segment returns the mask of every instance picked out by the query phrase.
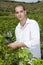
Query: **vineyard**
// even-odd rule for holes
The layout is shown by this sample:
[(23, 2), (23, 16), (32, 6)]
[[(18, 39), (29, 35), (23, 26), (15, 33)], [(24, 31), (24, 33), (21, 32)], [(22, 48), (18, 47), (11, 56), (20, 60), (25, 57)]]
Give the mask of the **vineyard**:
[[(13, 50), (7, 47), (7, 43), (8, 44), (15, 41), (16, 40), (15, 35), (15, 30), (16, 26), (18, 23), (18, 21), (15, 16), (14, 12), (14, 8), (16, 4), (19, 4), (16, 2), (0, 2), (0, 65), (43, 65), (43, 2), (33, 3), (28, 3), (30, 4), (26, 3), (22, 2), (24, 3), (22, 3), (25, 7), (27, 11), (27, 17), (31, 19), (35, 19), (38, 23), (40, 28), (40, 38), (41, 44), (40, 42), (41, 50), (41, 59), (34, 59), (33, 60), (32, 55), (29, 50), (25, 49), (27, 48), (22, 49), (18, 48), (14, 50), (13, 48)], [(24, 54), (28, 55), (28, 57), (24, 55)], [(20, 2), (19, 1), (19, 3), (20, 3)]]

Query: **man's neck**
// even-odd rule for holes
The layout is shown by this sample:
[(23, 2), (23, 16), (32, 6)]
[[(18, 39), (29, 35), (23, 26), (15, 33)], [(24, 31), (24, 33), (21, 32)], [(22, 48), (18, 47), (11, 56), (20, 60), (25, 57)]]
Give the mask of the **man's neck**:
[(20, 22), (21, 26), (23, 27), (25, 25), (27, 18), (25, 18), (21, 21)]

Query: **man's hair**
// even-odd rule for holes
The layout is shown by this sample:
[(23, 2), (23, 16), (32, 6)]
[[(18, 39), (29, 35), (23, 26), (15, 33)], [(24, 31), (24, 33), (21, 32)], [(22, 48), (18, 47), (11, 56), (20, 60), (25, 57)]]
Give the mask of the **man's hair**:
[(24, 11), (25, 10), (26, 10), (23, 4), (17, 4), (16, 3), (15, 8), (19, 6), (22, 6)]

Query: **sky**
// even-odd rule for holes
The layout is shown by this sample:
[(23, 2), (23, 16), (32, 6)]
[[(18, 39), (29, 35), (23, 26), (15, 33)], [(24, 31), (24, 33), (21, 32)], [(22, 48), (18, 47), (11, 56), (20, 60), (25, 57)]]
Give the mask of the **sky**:
[(36, 2), (41, 0), (9, 0), (12, 1), (16, 1), (27, 2)]

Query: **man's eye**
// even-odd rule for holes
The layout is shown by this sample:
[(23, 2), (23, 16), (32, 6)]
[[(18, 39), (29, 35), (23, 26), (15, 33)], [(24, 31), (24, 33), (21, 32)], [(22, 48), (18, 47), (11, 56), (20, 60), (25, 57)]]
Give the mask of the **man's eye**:
[[(22, 13), (24, 11), (19, 11)], [(16, 12), (17, 15), (19, 12)]]
[(16, 12), (17, 15), (19, 12)]

